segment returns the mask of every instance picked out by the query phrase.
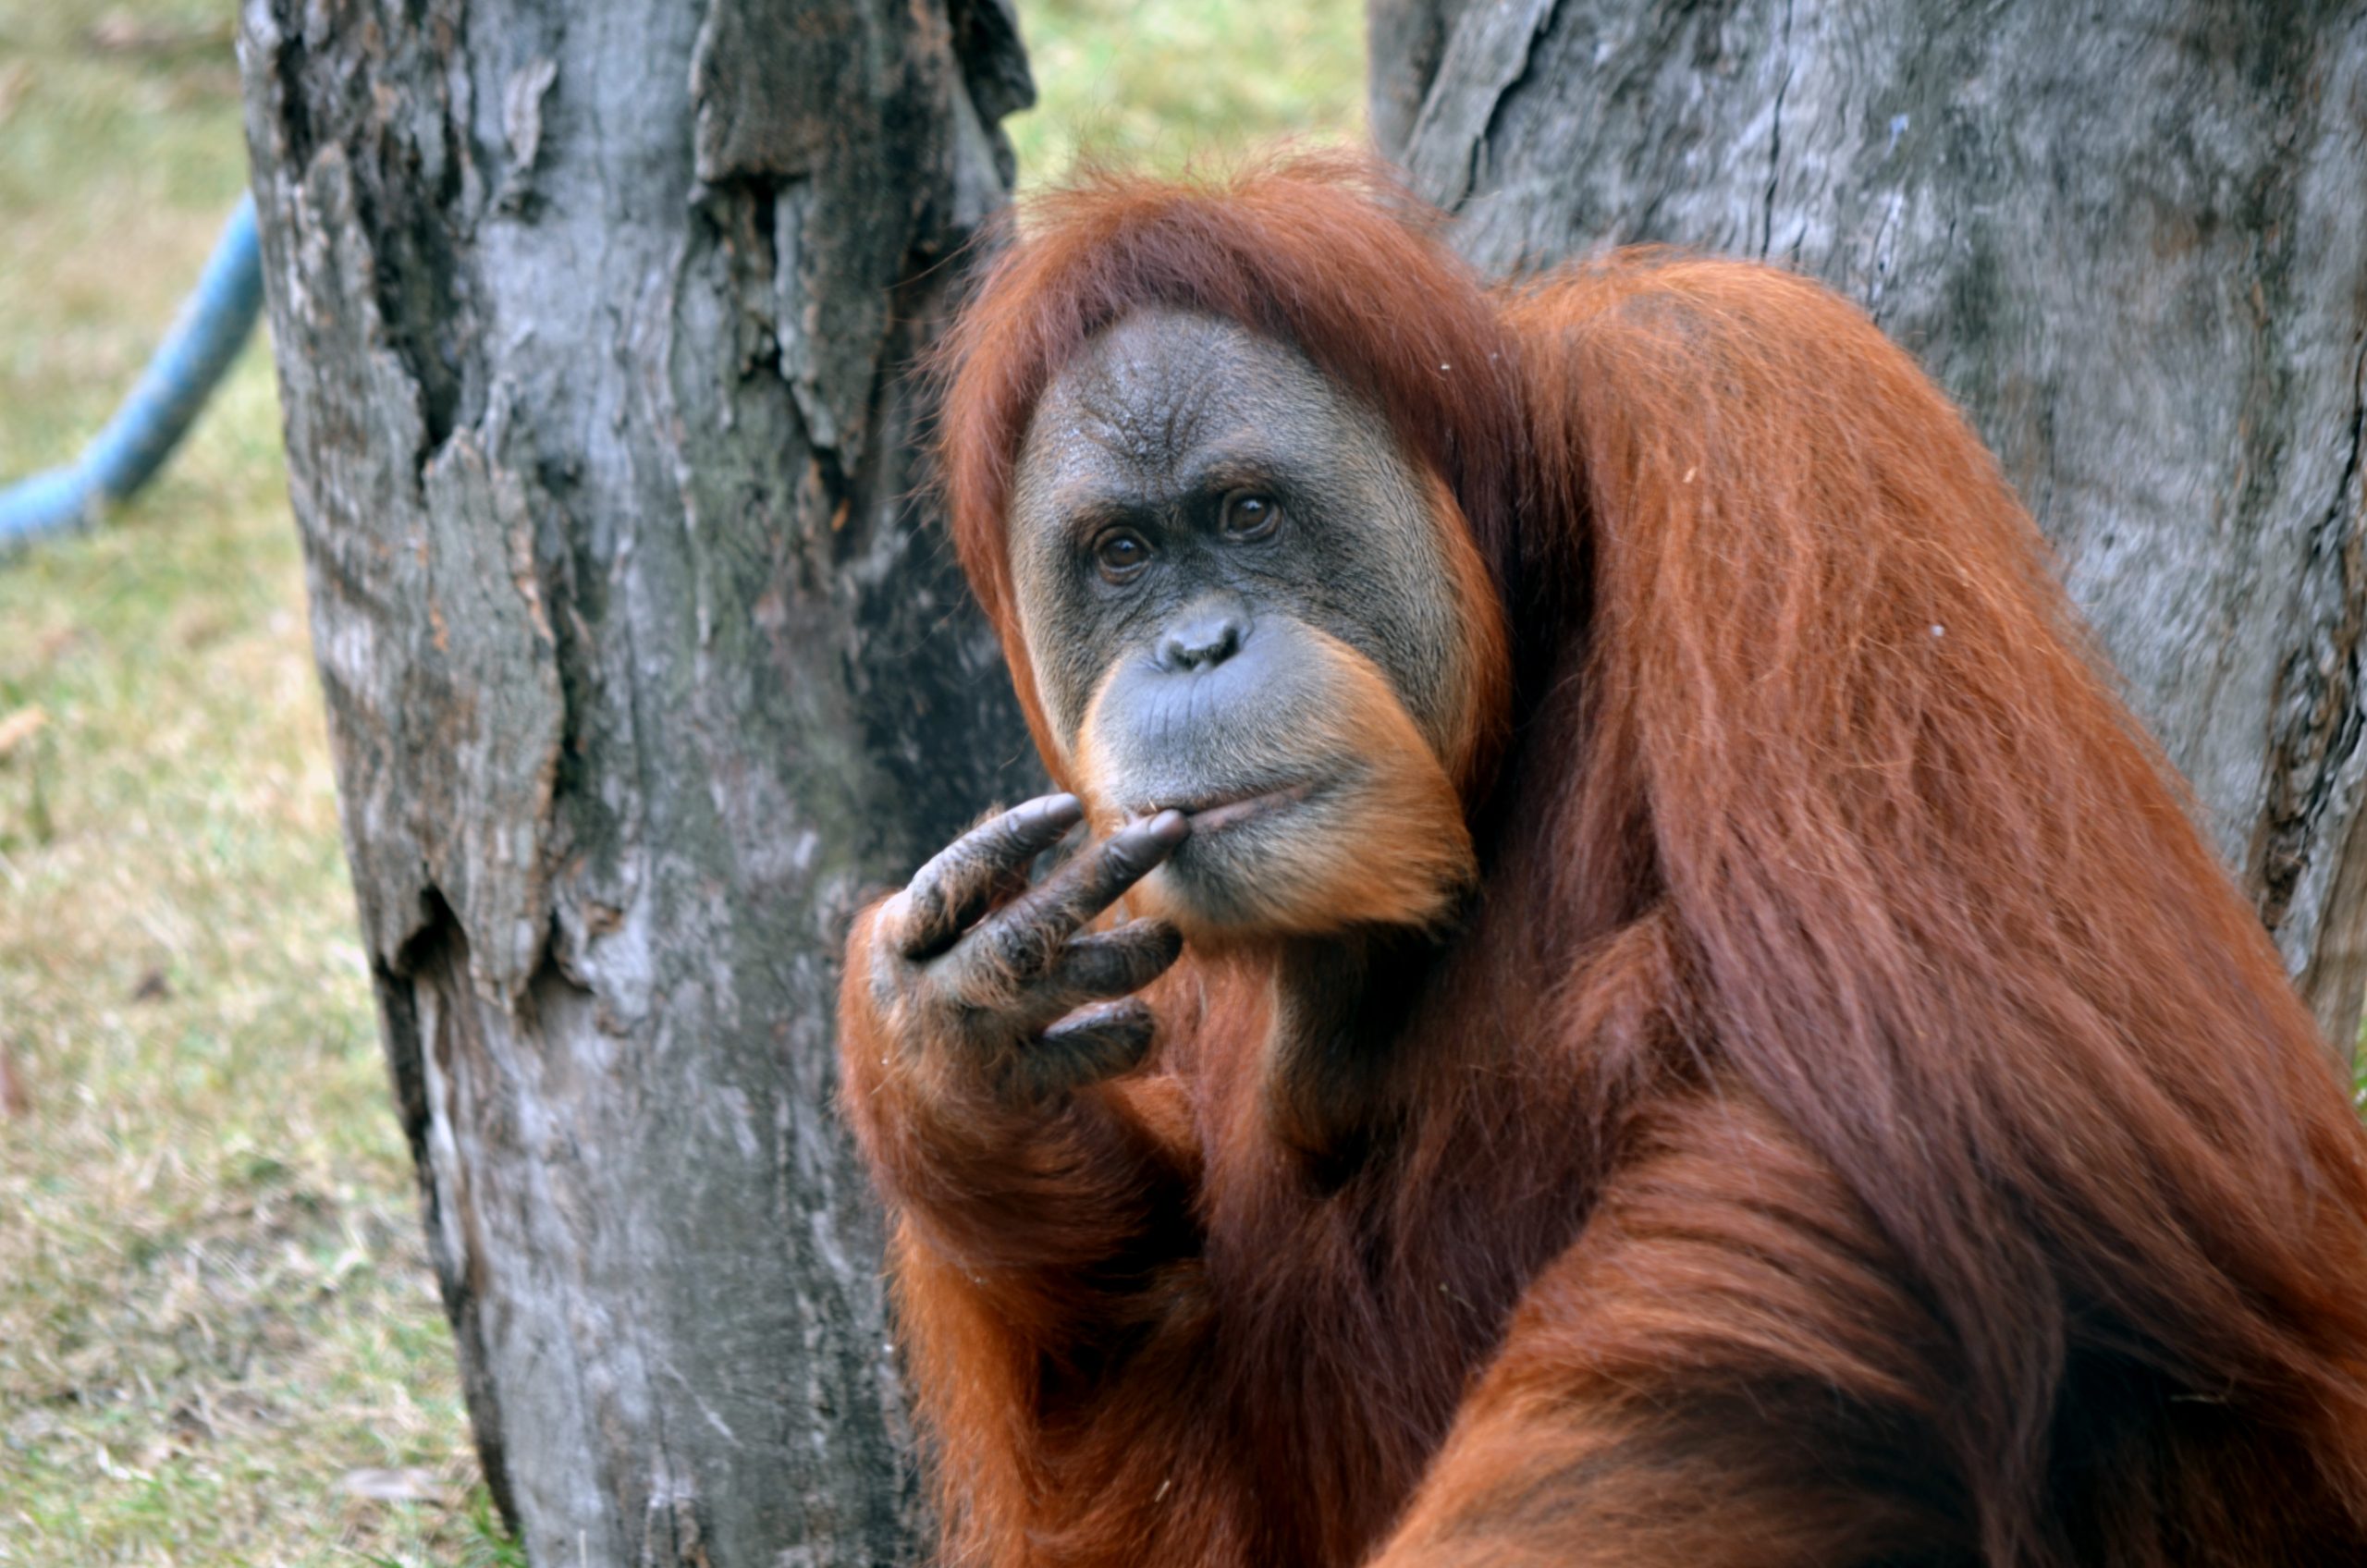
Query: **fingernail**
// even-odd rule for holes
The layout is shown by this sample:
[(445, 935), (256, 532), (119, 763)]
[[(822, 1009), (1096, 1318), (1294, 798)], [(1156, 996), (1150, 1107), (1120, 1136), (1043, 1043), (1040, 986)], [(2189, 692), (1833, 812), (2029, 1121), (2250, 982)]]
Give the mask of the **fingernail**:
[(1039, 811), (1046, 820), (1065, 820), (1073, 822), (1083, 815), (1083, 803), (1076, 794), (1064, 792), (1042, 798), (1039, 803)]
[(1148, 820), (1144, 826), (1145, 830), (1155, 841), (1171, 848), (1181, 843), (1189, 836), (1191, 828), (1190, 819), (1181, 812), (1171, 809), (1161, 812)]

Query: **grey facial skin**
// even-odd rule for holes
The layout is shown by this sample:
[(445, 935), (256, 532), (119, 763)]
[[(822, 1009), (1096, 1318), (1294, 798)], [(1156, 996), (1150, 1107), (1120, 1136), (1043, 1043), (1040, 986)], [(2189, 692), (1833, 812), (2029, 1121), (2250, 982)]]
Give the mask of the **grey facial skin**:
[[(1336, 819), (1355, 810), (1358, 754), (1341, 746), (1342, 670), (1317, 633), (1337, 640), (1378, 668), (1435, 755), (1443, 757), (1458, 722), (1467, 642), (1425, 482), (1375, 410), (1323, 376), (1299, 352), (1217, 318), (1159, 309), (1133, 314), (1102, 333), (1053, 382), (1036, 409), (1016, 471), (1009, 533), (1022, 625), (1051, 729), (1073, 757), (1091, 745), (1107, 803), (1127, 816), (1171, 805), (1195, 813), (1201, 826), (1171, 868), (1215, 921), (1247, 916), (1254, 876), (1288, 875), (1283, 840), (1374, 827)], [(1279, 508), (1267, 533), (1238, 528), (1245, 496)], [(1113, 572), (1108, 545), (1120, 535), (1133, 539)]]
[[(1012, 563), (1029, 646), (1054, 729), (1071, 748), (1095, 687), (1119, 657), (1150, 658), (1156, 637), (1201, 602), (1306, 621), (1344, 641), (1381, 667), (1434, 744), (1449, 731), (1456, 612), (1422, 483), (1376, 412), (1332, 386), (1299, 353), (1219, 318), (1147, 310), (1101, 333), (1054, 381), (1038, 405), (1018, 465), (1011, 521)], [(1225, 496), (1252, 489), (1280, 502), (1282, 521), (1269, 540), (1233, 545), (1220, 535), (1217, 515)], [(1154, 554), (1141, 578), (1122, 587), (1104, 582), (1091, 554), (1097, 536), (1115, 525), (1140, 532)]]

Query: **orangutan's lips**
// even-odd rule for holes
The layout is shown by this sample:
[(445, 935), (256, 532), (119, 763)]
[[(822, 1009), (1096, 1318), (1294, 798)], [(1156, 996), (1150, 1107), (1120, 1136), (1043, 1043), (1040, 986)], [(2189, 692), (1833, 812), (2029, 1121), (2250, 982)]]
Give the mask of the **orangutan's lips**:
[(1302, 802), (1314, 791), (1315, 784), (1311, 779), (1252, 794), (1216, 797), (1193, 802), (1171, 802), (1153, 808), (1151, 815), (1161, 808), (1182, 811), (1190, 820), (1195, 834), (1217, 831), (1259, 815)]

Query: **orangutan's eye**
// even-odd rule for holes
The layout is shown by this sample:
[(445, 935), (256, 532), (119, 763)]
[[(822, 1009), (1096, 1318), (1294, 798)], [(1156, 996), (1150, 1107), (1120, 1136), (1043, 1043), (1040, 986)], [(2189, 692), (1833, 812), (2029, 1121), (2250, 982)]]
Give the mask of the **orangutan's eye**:
[(1223, 500), (1219, 527), (1225, 537), (1234, 541), (1247, 541), (1267, 537), (1280, 523), (1282, 513), (1280, 504), (1271, 496), (1257, 491), (1243, 490), (1230, 493)]
[(1139, 533), (1128, 529), (1113, 529), (1098, 536), (1094, 548), (1095, 557), (1103, 577), (1112, 583), (1128, 582), (1140, 574), (1150, 558), (1150, 547)]

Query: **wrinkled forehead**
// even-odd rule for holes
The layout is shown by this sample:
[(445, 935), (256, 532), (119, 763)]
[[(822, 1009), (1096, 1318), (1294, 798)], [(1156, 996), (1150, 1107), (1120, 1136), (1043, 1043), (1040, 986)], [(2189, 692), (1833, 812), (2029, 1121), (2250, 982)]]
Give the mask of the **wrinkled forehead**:
[(1310, 441), (1344, 440), (1360, 446), (1371, 440), (1370, 421), (1356, 419), (1349, 402), (1298, 351), (1217, 317), (1161, 307), (1134, 312), (1096, 336), (1054, 378), (1036, 408), (1021, 454), (1022, 509), (1060, 501), (1064, 492), (1165, 490), (1190, 480), (1196, 462), (1215, 453), (1249, 460), (1286, 447), (1306, 452)]

